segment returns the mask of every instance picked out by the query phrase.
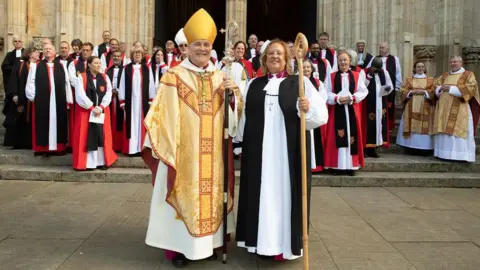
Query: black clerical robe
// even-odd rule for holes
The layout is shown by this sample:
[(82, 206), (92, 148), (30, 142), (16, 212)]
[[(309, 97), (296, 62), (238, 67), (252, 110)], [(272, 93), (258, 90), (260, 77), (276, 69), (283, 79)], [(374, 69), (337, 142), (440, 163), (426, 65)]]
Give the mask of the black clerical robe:
[(27, 99), (25, 91), (30, 66), (30, 62), (21, 60), (16, 63), (10, 79), (9, 84), (6, 89), (7, 90), (6, 95), (8, 99), (13, 99), (16, 95), (18, 99), (17, 104), (13, 103), (6, 117), (6, 122), (12, 122), (7, 128), (5, 141), (7, 141), (7, 134), (13, 133), (13, 137), (11, 138), (12, 146), (16, 149), (31, 149), (32, 141), (31, 119), (32, 119), (32, 103)]
[[(264, 76), (254, 80), (250, 86), (246, 98), (246, 119), (243, 137), (242, 162), (236, 236), (237, 242), (245, 242), (246, 247), (257, 247), (260, 202), (262, 169), (262, 160), (264, 125), (264, 113), (266, 91), (264, 89), (268, 82), (268, 77)], [(291, 203), (291, 248), (293, 255), (301, 256), (302, 242), (302, 194), (301, 165), (300, 136), (300, 120), (296, 107), (298, 96), (298, 76), (289, 76), (280, 83), (278, 99), (284, 118), (286, 131), (290, 177)], [(310, 132), (306, 132), (308, 200), (310, 206), (311, 173)]]

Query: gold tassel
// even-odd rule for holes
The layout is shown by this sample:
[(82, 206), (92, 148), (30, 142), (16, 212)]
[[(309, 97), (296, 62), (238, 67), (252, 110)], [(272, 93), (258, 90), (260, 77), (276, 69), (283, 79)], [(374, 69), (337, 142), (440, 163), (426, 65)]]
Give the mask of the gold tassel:
[(245, 69), (243, 69), (242, 76), (243, 77), (240, 79), (245, 80), (247, 79)]

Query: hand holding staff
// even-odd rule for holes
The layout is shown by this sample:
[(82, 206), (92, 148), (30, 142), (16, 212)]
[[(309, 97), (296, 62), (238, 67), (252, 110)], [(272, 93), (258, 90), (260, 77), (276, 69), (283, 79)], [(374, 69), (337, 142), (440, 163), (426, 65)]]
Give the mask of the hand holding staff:
[[(307, 184), (306, 138), (306, 134), (305, 111), (300, 109), (301, 121), (301, 126), (300, 124), (301, 131), (300, 135), (301, 141), (301, 154), (302, 176), (302, 201), (303, 245), (303, 270), (309, 270), (308, 236), (308, 217)], [(299, 99), (305, 99), (304, 79), (303, 72), (303, 59), (307, 53), (308, 47), (308, 42), (306, 38), (302, 33), (298, 33), (295, 42), (294, 49), (295, 57), (297, 61), (298, 65), (299, 81)]]

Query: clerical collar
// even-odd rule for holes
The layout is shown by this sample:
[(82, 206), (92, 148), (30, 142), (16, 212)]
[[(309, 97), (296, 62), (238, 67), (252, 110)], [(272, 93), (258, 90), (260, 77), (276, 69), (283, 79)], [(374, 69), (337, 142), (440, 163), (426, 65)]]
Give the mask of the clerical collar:
[(204, 67), (200, 67), (196, 65), (188, 59), (189, 62), (196, 67), (200, 69), (205, 70), (208, 68), (209, 64), (208, 62)]
[(285, 78), (288, 77), (288, 72), (287, 74), (286, 70), (284, 70), (278, 73), (268, 73), (268, 78), (269, 80), (275, 78), (275, 77), (279, 79), (281, 78)]
[(414, 77), (415, 78), (422, 79), (427, 77), (426, 74), (414, 74), (413, 78)]
[(465, 72), (465, 70), (462, 66), (459, 70), (455, 71), (451, 71), (448, 73), (453, 74), (459, 74)]
[(185, 68), (194, 72), (212, 72), (216, 70), (216, 68), (211, 61), (208, 61), (208, 65), (205, 69), (198, 67), (195, 65), (187, 58), (180, 63), (180, 67), (181, 66)]

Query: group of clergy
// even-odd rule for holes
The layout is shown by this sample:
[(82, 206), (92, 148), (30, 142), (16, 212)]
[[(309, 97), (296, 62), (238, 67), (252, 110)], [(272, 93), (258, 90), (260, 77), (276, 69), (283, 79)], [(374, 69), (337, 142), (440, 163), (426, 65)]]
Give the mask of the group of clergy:
[[(304, 61), (304, 74), (320, 92), (326, 92), (329, 111), (329, 120), (327, 124), (312, 131), (312, 149), (315, 154), (312, 158), (312, 171), (319, 172), (329, 168), (333, 174), (343, 174), (354, 175), (356, 170), (364, 166), (364, 156), (379, 158), (377, 147), (390, 147), (391, 142), (390, 135), (395, 126), (395, 96), (398, 91), (403, 103), (403, 114), (398, 129), (397, 144), (405, 147), (408, 153), (420, 155), (432, 154), (439, 159), (471, 162), (475, 162), (475, 145), (474, 134), (479, 115), (478, 85), (473, 72), (465, 70), (462, 66), (462, 58), (456, 55), (450, 59), (450, 72), (446, 72), (440, 78), (427, 77), (425, 63), (421, 61), (415, 62), (412, 75), (403, 82), (399, 58), (390, 54), (388, 43), (382, 41), (379, 46), (379, 55), (375, 57), (366, 51), (366, 42), (362, 40), (358, 41), (354, 50), (340, 48), (338, 51), (328, 46), (329, 36), (326, 32), (319, 34), (319, 39), (310, 44), (309, 52)], [(258, 41), (257, 55), (261, 55), (269, 41)], [(251, 43), (255, 43), (258, 38), (254, 35), (249, 36), (250, 52), (254, 51)], [(234, 79), (241, 89), (246, 83), (237, 75)], [(296, 73), (297, 63), (293, 57), (290, 63)], [(293, 43), (288, 42), (289, 47), (293, 50)], [(250, 58), (251, 63), (256, 63), (255, 58)], [(235, 154), (242, 153), (237, 148)]]
[[(6, 94), (3, 112), (6, 116), (4, 124), (6, 131), (4, 145), (19, 149), (33, 149), (35, 156), (63, 155), (71, 151), (73, 155), (73, 168), (77, 170), (108, 169), (118, 158), (116, 152), (121, 152), (130, 156), (140, 156), (145, 136), (144, 118), (155, 95), (161, 76), (169, 67), (178, 64), (181, 60), (181, 54), (176, 54), (172, 57), (173, 51), (164, 51), (159, 47), (151, 58), (146, 52), (146, 47), (140, 42), (135, 42), (129, 53), (125, 51), (124, 45), (112, 37), (108, 30), (103, 33), (104, 42), (98, 46), (76, 39), (70, 43), (63, 41), (59, 44), (59, 53), (47, 37), (42, 43), (42, 52), (32, 45), (24, 49), (22, 40), (16, 35), (13, 40), (15, 49), (7, 54), (2, 64)], [(70, 44), (74, 52), (70, 54)]]

